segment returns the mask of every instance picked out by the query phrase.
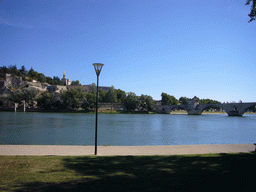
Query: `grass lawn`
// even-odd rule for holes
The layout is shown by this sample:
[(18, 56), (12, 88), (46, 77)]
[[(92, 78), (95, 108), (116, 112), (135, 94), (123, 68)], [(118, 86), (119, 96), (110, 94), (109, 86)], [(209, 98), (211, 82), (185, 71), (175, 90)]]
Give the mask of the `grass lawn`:
[(3, 191), (90, 191), (117, 191), (121, 192), (128, 191), (255, 191), (256, 173), (256, 153), (242, 153), (240, 154), (219, 154), (197, 155), (163, 156), (130, 156), (90, 157), (86, 156), (72, 157), (50, 156), (0, 156), (0, 190)]

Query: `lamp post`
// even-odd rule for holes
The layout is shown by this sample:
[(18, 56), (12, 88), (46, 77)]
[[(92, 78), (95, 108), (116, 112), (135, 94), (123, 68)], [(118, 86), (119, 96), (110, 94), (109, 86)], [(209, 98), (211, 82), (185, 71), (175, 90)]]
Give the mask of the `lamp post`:
[(97, 88), (96, 103), (96, 114), (95, 129), (95, 155), (97, 155), (97, 131), (98, 115), (98, 88), (99, 76), (102, 68), (104, 64), (98, 63), (93, 63), (92, 65), (94, 66), (97, 77)]

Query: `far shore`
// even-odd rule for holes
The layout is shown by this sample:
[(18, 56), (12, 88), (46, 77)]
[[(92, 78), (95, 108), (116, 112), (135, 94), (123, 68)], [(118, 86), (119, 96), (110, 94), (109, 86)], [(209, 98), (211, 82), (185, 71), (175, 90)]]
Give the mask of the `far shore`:
[[(54, 110), (36, 109), (26, 109), (25, 113), (26, 112), (33, 112), (52, 113), (82, 113), (95, 114), (95, 110), (71, 110), (73, 109), (65, 110)], [(159, 113), (148, 111), (132, 111), (116, 110), (100, 109), (99, 108), (98, 113), (107, 114), (157, 114)], [(226, 114), (226, 112), (216, 111), (203, 111), (202, 115), (203, 114)], [(170, 115), (182, 114), (187, 115), (187, 111), (171, 111)], [(1, 109), (0, 107), (0, 112), (14, 112), (14, 109)], [(256, 112), (246, 112), (243, 114), (249, 114), (256, 115)], [(17, 109), (17, 112), (23, 112), (23, 109)]]

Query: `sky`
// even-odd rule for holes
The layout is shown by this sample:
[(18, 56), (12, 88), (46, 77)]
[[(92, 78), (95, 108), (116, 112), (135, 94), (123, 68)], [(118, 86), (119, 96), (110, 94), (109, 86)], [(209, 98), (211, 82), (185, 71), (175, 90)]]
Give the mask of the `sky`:
[(209, 1), (201, 0), (101, 0), (25, 0), (21, 1), (15, 0), (0, 0), (0, 66), (16, 65), (19, 70), (23, 64), (28, 71), (31, 67), (36, 71), (50, 77), (57, 76), (61, 78), (66, 70), (66, 77), (72, 81), (79, 80), (81, 84), (86, 85), (97, 82), (97, 78), (92, 63), (104, 63), (99, 80), (99, 86), (113, 86), (126, 92), (134, 92), (138, 97), (142, 94), (151, 96), (156, 100), (160, 100), (163, 92), (174, 96), (178, 99), (182, 96), (191, 98), (196, 96), (203, 100), (207, 98), (224, 102), (240, 102), (256, 102), (256, 21), (249, 23), (250, 6), (245, 6), (246, 0), (213, 0)]

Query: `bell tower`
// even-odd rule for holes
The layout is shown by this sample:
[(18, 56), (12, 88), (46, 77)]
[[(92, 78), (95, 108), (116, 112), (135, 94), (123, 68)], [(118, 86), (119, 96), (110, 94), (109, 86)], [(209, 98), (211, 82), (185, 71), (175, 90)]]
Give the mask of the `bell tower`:
[(70, 85), (71, 80), (70, 79), (66, 79), (66, 73), (64, 70), (63, 77), (61, 80), (64, 84), (65, 85)]

